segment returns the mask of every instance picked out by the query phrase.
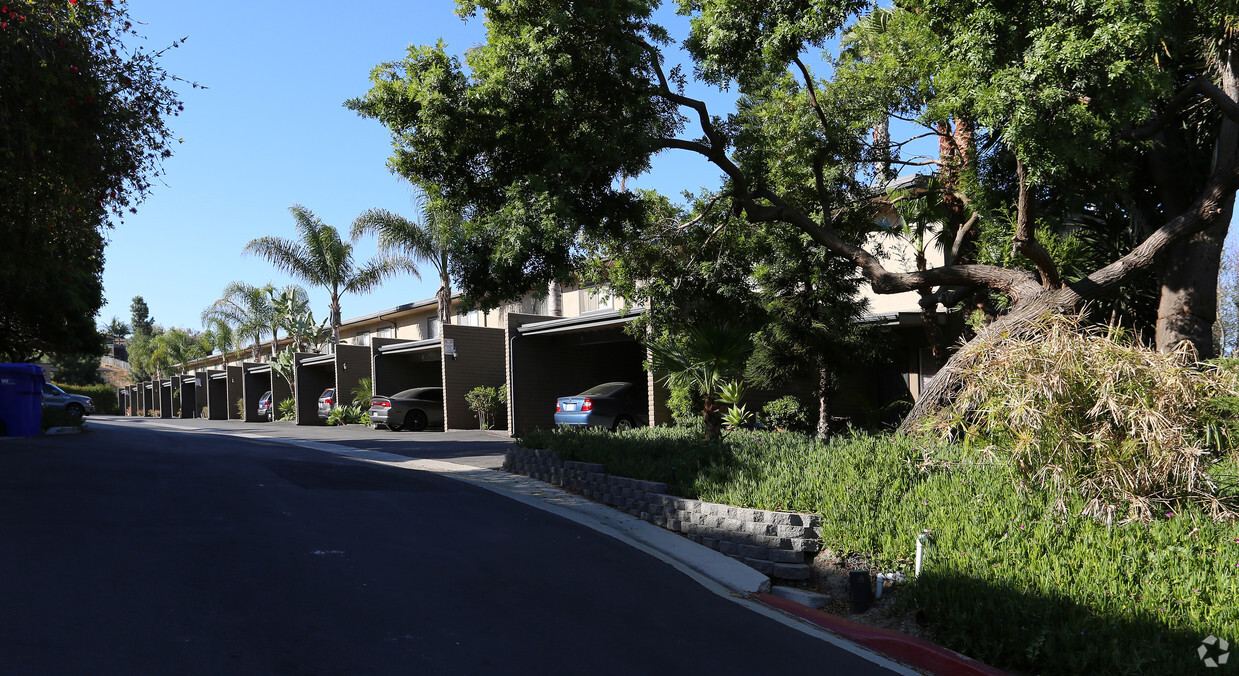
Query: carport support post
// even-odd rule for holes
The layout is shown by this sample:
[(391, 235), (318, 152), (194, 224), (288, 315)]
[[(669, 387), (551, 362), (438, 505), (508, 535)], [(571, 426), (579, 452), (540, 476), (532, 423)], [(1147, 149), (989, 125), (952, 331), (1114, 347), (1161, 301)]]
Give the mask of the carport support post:
[(154, 405), (156, 397), (155, 387), (158, 385), (150, 381), (144, 381), (141, 386), (142, 388), (142, 416), (146, 418), (154, 409)]
[(226, 409), (228, 413), (227, 419), (244, 419), (244, 411), (237, 409), (234, 402), (244, 397), (243, 382), (243, 367), (231, 365), (226, 367), (227, 379), (227, 390)]
[[(248, 363), (242, 363), (243, 372), (242, 381), (242, 395), (245, 401), (245, 408), (242, 414), (242, 419), (246, 422), (259, 422), (257, 409), (259, 400), (269, 387), (270, 380), (269, 375), (270, 368), (268, 364)], [(264, 372), (254, 374), (253, 371), (266, 368)]]

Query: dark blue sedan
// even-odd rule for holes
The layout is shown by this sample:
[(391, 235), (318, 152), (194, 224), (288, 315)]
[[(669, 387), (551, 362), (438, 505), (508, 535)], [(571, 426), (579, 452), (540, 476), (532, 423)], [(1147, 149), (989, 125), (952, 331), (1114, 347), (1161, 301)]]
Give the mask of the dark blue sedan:
[(574, 426), (594, 426), (605, 427), (617, 431), (631, 429), (646, 420), (647, 402), (630, 382), (609, 382), (591, 388), (575, 396), (558, 398), (554, 420), (557, 425)]

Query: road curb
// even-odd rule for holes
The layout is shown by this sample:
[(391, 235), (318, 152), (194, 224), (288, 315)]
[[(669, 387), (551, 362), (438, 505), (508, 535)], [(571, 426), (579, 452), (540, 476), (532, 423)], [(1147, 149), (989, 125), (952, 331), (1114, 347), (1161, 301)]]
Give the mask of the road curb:
[(882, 628), (865, 625), (851, 621), (773, 594), (759, 592), (752, 595), (756, 601), (790, 614), (828, 630), (848, 640), (867, 647), (913, 667), (946, 676), (1010, 676), (1005, 672), (923, 639)]

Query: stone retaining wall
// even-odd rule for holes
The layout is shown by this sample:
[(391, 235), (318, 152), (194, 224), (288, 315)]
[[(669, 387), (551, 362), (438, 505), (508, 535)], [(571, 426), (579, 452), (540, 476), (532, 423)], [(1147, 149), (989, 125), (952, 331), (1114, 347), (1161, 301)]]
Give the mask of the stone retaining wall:
[(546, 482), (614, 507), (646, 521), (684, 535), (693, 541), (716, 550), (774, 578), (785, 580), (803, 580), (809, 577), (809, 563), (819, 548), (819, 515), (743, 508), (668, 495), (668, 484), (607, 475), (602, 464), (563, 461), (554, 451), (517, 448), (506, 453), (503, 470)]

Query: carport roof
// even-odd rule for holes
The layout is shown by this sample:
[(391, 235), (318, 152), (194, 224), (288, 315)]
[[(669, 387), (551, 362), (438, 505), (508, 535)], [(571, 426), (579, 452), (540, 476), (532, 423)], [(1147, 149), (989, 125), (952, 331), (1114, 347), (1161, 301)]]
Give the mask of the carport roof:
[(334, 353), (330, 353), (307, 358), (302, 361), (301, 365), (306, 366), (310, 366), (333, 363), (335, 358)]
[(531, 335), (590, 330), (623, 324), (634, 320), (647, 310), (643, 307), (634, 307), (623, 313), (615, 310), (589, 313), (573, 317), (526, 324), (517, 328), (521, 335)]
[(245, 369), (247, 373), (256, 374), (270, 373), (272, 369), (270, 364), (264, 364)]
[(378, 347), (379, 352), (386, 355), (401, 354), (433, 350), (442, 348), (442, 342), (440, 338), (432, 338), (423, 340), (402, 342), (385, 345)]

